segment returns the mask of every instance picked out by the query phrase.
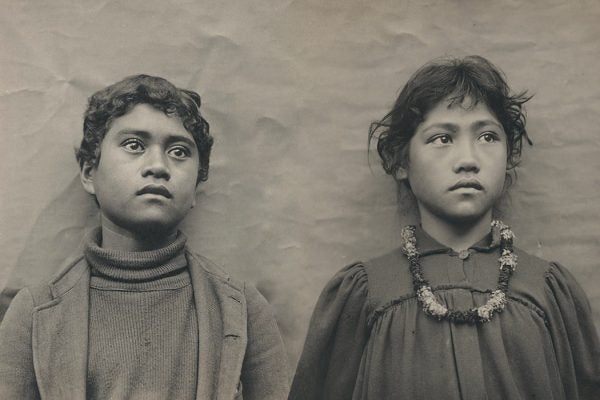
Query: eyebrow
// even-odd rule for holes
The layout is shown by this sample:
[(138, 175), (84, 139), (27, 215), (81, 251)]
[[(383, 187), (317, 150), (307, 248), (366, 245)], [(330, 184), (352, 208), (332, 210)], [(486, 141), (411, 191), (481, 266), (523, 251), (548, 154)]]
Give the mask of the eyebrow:
[(486, 119), (484, 120), (480, 120), (475, 122), (471, 124), (471, 129), (475, 130), (481, 128), (485, 126), (492, 125), (503, 129), (502, 125), (496, 121), (491, 119)]
[[(502, 125), (495, 121), (491, 119), (486, 119), (482, 120), (478, 120), (474, 122), (470, 126), (470, 130), (476, 130), (486, 126), (492, 125), (503, 129)], [(426, 127), (423, 131), (426, 132), (432, 129), (439, 128), (453, 132), (459, 131), (459, 127), (457, 124), (449, 123), (437, 123)]]
[(454, 132), (458, 130), (458, 125), (450, 123), (437, 123), (426, 127), (422, 130), (425, 132), (431, 130), (431, 129), (442, 128), (442, 129)]
[[(196, 145), (195, 141), (184, 135), (168, 133), (166, 139), (167, 143), (179, 142), (180, 141), (185, 143), (190, 146), (195, 147)], [(148, 139), (153, 135), (149, 132), (142, 130), (138, 130), (124, 129), (117, 132), (118, 137), (119, 136), (132, 135), (137, 136), (144, 139)]]

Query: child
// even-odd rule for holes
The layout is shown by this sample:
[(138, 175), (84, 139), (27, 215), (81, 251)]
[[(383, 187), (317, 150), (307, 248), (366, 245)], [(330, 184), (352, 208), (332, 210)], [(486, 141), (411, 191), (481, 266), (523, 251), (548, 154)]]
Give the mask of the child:
[(570, 273), (559, 264), (545, 262), (514, 247), (512, 230), (493, 217), (493, 209), (509, 182), (508, 172), (518, 163), (523, 138), (527, 138), (523, 105), (529, 97), (511, 94), (499, 70), (482, 57), (473, 56), (458, 60), (447, 60), (427, 64), (413, 75), (400, 94), (391, 112), (381, 121), (372, 125), (370, 139), (378, 135), (378, 149), (385, 170), (414, 194), (420, 217), (420, 226), (403, 228), (401, 248), (367, 262), (354, 263), (335, 275), (323, 291), (316, 305), (289, 399), (597, 399), (600, 395), (600, 347), (587, 298)]
[(285, 354), (276, 322), (266, 301), (253, 286), (234, 280), (208, 260), (189, 251), (186, 246), (186, 237), (176, 228), (195, 203), (196, 186), (207, 178), (212, 141), (208, 124), (199, 113), (200, 97), (196, 92), (177, 88), (162, 78), (139, 75), (129, 77), (94, 94), (85, 113), (83, 140), (77, 154), (81, 169), (81, 179), (85, 190), (94, 196), (101, 213), (101, 226), (85, 237), (83, 253), (46, 285), (22, 289), (13, 301), (0, 327), (0, 391), (3, 399), (242, 399), (281, 399), (288, 395)]

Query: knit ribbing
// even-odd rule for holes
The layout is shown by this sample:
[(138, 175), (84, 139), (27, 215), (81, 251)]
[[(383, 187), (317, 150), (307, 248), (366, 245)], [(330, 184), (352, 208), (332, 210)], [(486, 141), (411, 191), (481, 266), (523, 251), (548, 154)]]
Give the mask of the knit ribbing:
[(101, 239), (101, 229), (96, 229), (88, 234), (86, 238), (85, 256), (92, 268), (92, 275), (104, 277), (111, 281), (132, 283), (150, 281), (155, 281), (161, 278), (179, 273), (187, 266), (184, 253), (186, 237), (180, 232), (174, 242), (163, 248), (151, 251), (131, 252), (111, 250), (100, 247)]
[(173, 244), (161, 249), (145, 252), (110, 251), (99, 247), (100, 235), (98, 230), (88, 237), (85, 253), (86, 258), (92, 269), (90, 292), (89, 356), (88, 363), (88, 398), (194, 399), (196, 394), (198, 342), (198, 327), (193, 293), (185, 255), (185, 237), (181, 233)]

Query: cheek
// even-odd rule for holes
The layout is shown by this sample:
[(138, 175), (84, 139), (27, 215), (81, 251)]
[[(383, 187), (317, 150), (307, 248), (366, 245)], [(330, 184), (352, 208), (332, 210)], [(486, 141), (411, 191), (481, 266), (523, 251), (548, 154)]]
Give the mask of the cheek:
[(127, 184), (127, 175), (123, 172), (123, 168), (115, 168), (110, 165), (110, 160), (105, 158), (99, 165), (96, 172), (95, 183), (99, 186), (102, 191), (109, 192), (119, 192), (121, 187)]
[(508, 171), (507, 170), (507, 161), (505, 155), (496, 156), (494, 160), (490, 160), (490, 164), (488, 168), (491, 183), (493, 184), (496, 193), (502, 193), (505, 187), (505, 183)]
[(198, 170), (197, 166), (190, 166), (184, 170), (180, 180), (179, 181), (179, 191), (186, 200), (186, 203), (192, 203), (195, 199), (197, 187)]
[(185, 195), (186, 203), (190, 203), (190, 204), (194, 202), (196, 194), (196, 189), (195, 180), (192, 182), (191, 180), (186, 186), (185, 191)]
[(407, 181), (410, 186), (410, 190), (417, 199), (436, 197), (432, 194), (438, 190), (443, 186), (439, 181), (439, 174), (436, 174), (435, 171), (428, 170), (426, 165), (420, 165), (414, 162), (408, 170), (408, 174)]
[(441, 178), (443, 166), (436, 157), (436, 155), (422, 150), (418, 151), (411, 145), (407, 154), (405, 168), (407, 172), (408, 181), (413, 189), (417, 187), (417, 190), (427, 190), (430, 185), (435, 185), (437, 181)]
[(492, 160), (492, 167), (496, 172), (497, 174), (501, 175), (505, 175), (507, 171), (508, 167), (508, 162), (505, 150), (497, 152), (493, 157)]
[(189, 182), (193, 183), (194, 191), (196, 187), (196, 184), (198, 181), (200, 171), (199, 170), (199, 163), (195, 162), (197, 163), (191, 163), (191, 165), (187, 166), (186, 170), (185, 171), (186, 181)]

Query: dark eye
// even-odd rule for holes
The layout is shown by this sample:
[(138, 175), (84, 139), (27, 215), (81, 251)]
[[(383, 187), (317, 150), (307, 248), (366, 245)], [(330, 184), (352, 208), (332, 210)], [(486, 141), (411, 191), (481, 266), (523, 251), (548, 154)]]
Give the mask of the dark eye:
[(478, 140), (487, 143), (492, 143), (496, 142), (500, 140), (499, 136), (495, 133), (491, 132), (486, 132), (479, 136)]
[(121, 145), (127, 152), (134, 153), (140, 153), (144, 151), (144, 146), (142, 142), (138, 139), (132, 138), (133, 139), (128, 139), (124, 141)]
[(189, 149), (184, 146), (178, 145), (170, 148), (167, 153), (174, 158), (182, 160), (187, 158), (190, 157), (191, 153)]
[(429, 141), (429, 143), (432, 143), (438, 145), (444, 145), (452, 143), (452, 138), (450, 135), (446, 134), (442, 134), (432, 137)]

